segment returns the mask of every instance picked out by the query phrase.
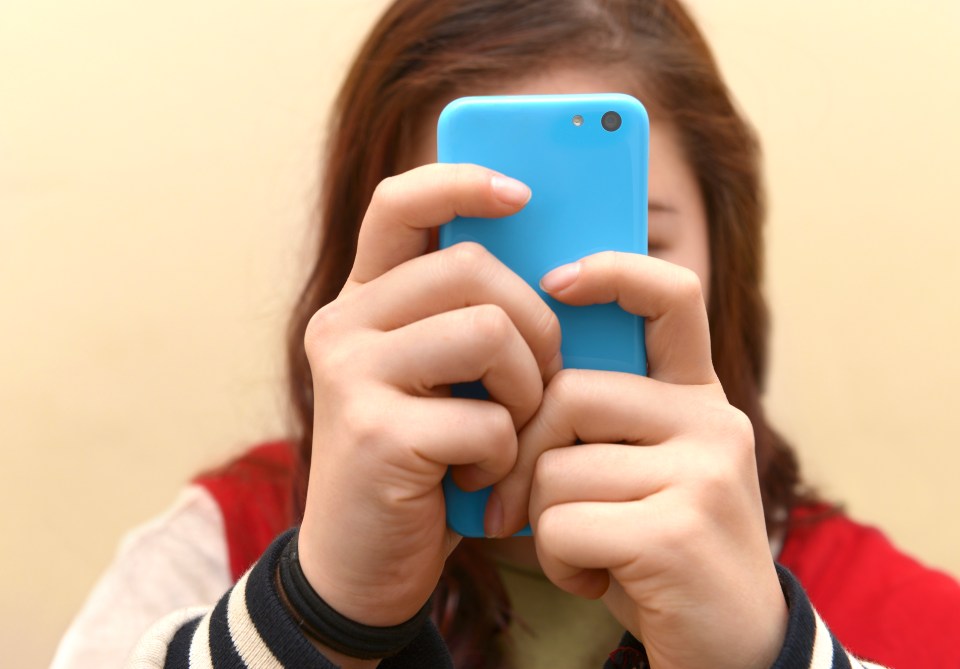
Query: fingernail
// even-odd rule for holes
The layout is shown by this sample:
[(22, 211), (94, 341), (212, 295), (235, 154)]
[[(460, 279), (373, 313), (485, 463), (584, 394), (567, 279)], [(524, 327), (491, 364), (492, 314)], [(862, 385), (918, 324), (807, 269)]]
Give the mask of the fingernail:
[(578, 278), (580, 271), (580, 263), (576, 262), (561, 266), (552, 270), (542, 277), (540, 283), (540, 287), (545, 291), (549, 293), (556, 293), (568, 287)]
[(511, 178), (500, 175), (495, 175), (491, 177), (491, 186), (498, 199), (507, 204), (513, 206), (521, 206), (525, 204), (530, 200), (532, 193), (529, 187), (521, 182)]
[(489, 538), (498, 538), (501, 534), (503, 530), (504, 515), (502, 503), (499, 496), (495, 490), (489, 496), (485, 513), (484, 522), (484, 529), (485, 535)]

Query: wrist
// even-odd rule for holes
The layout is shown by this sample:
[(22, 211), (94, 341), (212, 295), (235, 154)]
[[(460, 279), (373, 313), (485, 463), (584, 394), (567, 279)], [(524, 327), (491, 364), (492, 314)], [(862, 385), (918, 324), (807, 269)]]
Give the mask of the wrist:
[(345, 658), (351, 662), (343, 666), (367, 668), (377, 666), (380, 659), (394, 655), (411, 643), (420, 633), (429, 616), (429, 601), (411, 617), (400, 624), (388, 626), (370, 626), (348, 618), (332, 607), (314, 590), (301, 569), (298, 551), (298, 532), (294, 532), (280, 556), (275, 577), (278, 582), (278, 591), (284, 604), (312, 643), (327, 656), (340, 662)]
[(758, 644), (752, 653), (753, 661), (746, 665), (740, 665), (753, 669), (768, 669), (774, 665), (783, 648), (789, 620), (789, 600), (786, 592), (778, 576), (775, 565), (771, 563), (769, 587), (764, 590), (766, 594), (763, 601), (762, 613), (754, 627)]
[(357, 549), (352, 538), (330, 533), (322, 520), (318, 522), (307, 513), (294, 538), (299, 567), (313, 591), (340, 614), (361, 624), (378, 627), (387, 627), (399, 624), (415, 616), (429, 598), (435, 588), (439, 573), (431, 584), (426, 577), (405, 574), (406, 570), (397, 567), (395, 558), (381, 554), (379, 549)]

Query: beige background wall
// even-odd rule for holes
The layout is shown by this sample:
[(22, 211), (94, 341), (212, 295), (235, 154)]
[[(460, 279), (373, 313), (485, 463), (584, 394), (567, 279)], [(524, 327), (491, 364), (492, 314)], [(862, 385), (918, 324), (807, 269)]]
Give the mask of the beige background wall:
[[(304, 225), (316, 181), (315, 160), (328, 101), (360, 36), (384, 3), (380, 0), (164, 2), (9, 0), (0, 6), (0, 499), (2, 514), (0, 641), (8, 666), (45, 666), (59, 636), (126, 529), (161, 510), (191, 473), (258, 439), (283, 434), (284, 414), (280, 391), (282, 323), (303, 264)], [(960, 227), (956, 197), (960, 176), (960, 4), (949, 0), (695, 1), (694, 6), (737, 95), (765, 141), (771, 200), (769, 287), (775, 313), (774, 362), (768, 404), (779, 425), (799, 447), (811, 478), (861, 518), (879, 524), (926, 561), (960, 574), (958, 455), (960, 356), (957, 352)]]

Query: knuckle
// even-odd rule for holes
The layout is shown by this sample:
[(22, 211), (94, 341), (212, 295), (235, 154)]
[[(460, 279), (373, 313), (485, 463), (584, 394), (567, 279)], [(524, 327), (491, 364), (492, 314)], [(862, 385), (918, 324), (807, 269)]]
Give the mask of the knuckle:
[(621, 261), (621, 254), (615, 251), (607, 250), (588, 255), (580, 260), (580, 281), (607, 283), (611, 278), (617, 275)]
[(345, 380), (356, 376), (356, 362), (357, 358), (354, 354), (352, 348), (341, 341), (335, 346), (329, 346), (317, 347), (308, 352), (308, 359), (315, 384), (319, 384), (325, 387), (343, 386)]
[(728, 409), (725, 413), (725, 418), (727, 425), (727, 430), (734, 442), (745, 446), (749, 446), (749, 450), (753, 451), (754, 433), (753, 423), (744, 411), (727, 404)]
[(337, 323), (340, 319), (340, 310), (335, 302), (332, 302), (317, 311), (310, 319), (305, 331), (305, 342), (308, 346), (312, 341), (325, 339), (331, 336), (336, 330)]
[(512, 322), (503, 308), (494, 304), (484, 304), (476, 307), (472, 310), (469, 327), (484, 341), (501, 342), (508, 338), (513, 328)]
[(757, 477), (757, 465), (754, 428), (748, 416), (740, 410), (732, 408), (728, 418), (730, 439), (732, 454), (732, 460), (740, 476), (747, 477)]
[(532, 476), (532, 486), (536, 488), (542, 488), (549, 485), (549, 482), (556, 479), (562, 468), (562, 449), (550, 449), (541, 454), (536, 460)]
[(742, 411), (724, 401), (714, 408), (712, 419), (708, 422), (710, 433), (714, 435), (716, 440), (722, 443), (726, 448), (727, 456), (738, 454), (742, 457), (748, 455), (752, 458), (754, 450), (754, 430), (750, 418)]
[(555, 376), (546, 390), (544, 400), (545, 402), (549, 400), (551, 404), (563, 407), (570, 404), (583, 386), (585, 375), (582, 370), (576, 369), (562, 369)]
[(563, 369), (555, 375), (553, 379), (544, 391), (539, 416), (551, 437), (561, 441), (566, 439), (571, 428), (576, 426), (581, 419), (580, 415), (578, 398), (582, 392), (583, 371), (575, 369)]
[(441, 252), (442, 271), (451, 278), (453, 284), (461, 290), (468, 290), (472, 287), (481, 285), (488, 282), (491, 277), (495, 263), (494, 258), (486, 248), (475, 242), (460, 242)]
[(593, 256), (591, 260), (599, 265), (610, 268), (614, 268), (618, 265), (620, 257), (619, 252), (608, 250), (597, 253)]
[(698, 495), (702, 506), (707, 509), (716, 504), (721, 505), (730, 498), (731, 491), (740, 486), (744, 480), (757, 477), (752, 426), (746, 414), (728, 404), (711, 423), (710, 429), (716, 446), (721, 448), (711, 448), (708, 456), (699, 458), (697, 462), (691, 464), (695, 471)]
[(481, 180), (477, 166), (467, 163), (459, 163), (451, 166), (451, 168), (445, 172), (448, 186), (453, 189), (459, 192), (465, 189), (475, 188), (481, 185), (485, 185), (489, 182), (489, 178)]
[(698, 497), (703, 507), (710, 507), (716, 503), (722, 503), (728, 496), (734, 477), (733, 472), (734, 468), (728, 458), (718, 457), (712, 459), (700, 466), (697, 475), (697, 487)]
[(540, 513), (535, 530), (534, 535), (538, 548), (545, 548), (549, 551), (550, 547), (555, 545), (560, 540), (564, 533), (562, 509), (554, 506), (545, 509)]
[(679, 508), (672, 515), (670, 521), (662, 527), (661, 547), (664, 553), (675, 556), (688, 554), (703, 535), (703, 522), (700, 515), (691, 507)]
[(480, 243), (467, 241), (469, 242), (461, 242), (451, 247), (447, 255), (454, 269), (465, 272), (469, 275), (488, 265), (492, 258), (491, 254)]
[(343, 385), (346, 380), (357, 378), (369, 369), (368, 364), (376, 357), (371, 339), (356, 331), (350, 336), (346, 336), (342, 309), (334, 302), (317, 311), (307, 325), (304, 337), (304, 345), (306, 354), (315, 383)]
[(336, 303), (330, 303), (314, 313), (307, 325), (304, 335), (304, 348), (312, 368), (321, 367), (324, 360), (329, 358), (332, 351), (339, 350), (333, 344), (339, 337), (339, 332), (342, 327), (342, 311)]
[(536, 330), (542, 337), (545, 344), (544, 359), (539, 362), (546, 363), (550, 362), (553, 357), (560, 350), (562, 334), (559, 319), (553, 310), (548, 307), (544, 306), (538, 319), (535, 325)]
[(395, 206), (401, 190), (401, 184), (398, 176), (390, 176), (379, 182), (375, 188), (371, 198), (370, 208), (384, 208), (389, 209)]
[(350, 436), (350, 440), (356, 447), (368, 452), (383, 454), (390, 449), (393, 442), (390, 423), (382, 417), (382, 412), (372, 411), (365, 402), (348, 402), (341, 413), (341, 419), (343, 427)]
[(494, 444), (508, 447), (512, 444), (516, 444), (517, 438), (512, 416), (507, 409), (499, 405), (494, 405), (494, 409), (491, 413), (489, 420), (489, 435)]
[(673, 291), (678, 299), (686, 303), (702, 303), (703, 299), (702, 286), (698, 275), (692, 270), (688, 268), (678, 266), (674, 266)]

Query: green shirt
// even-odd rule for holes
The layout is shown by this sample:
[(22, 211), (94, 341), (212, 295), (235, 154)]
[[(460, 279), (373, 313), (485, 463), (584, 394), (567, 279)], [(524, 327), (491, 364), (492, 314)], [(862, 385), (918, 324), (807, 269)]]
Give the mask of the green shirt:
[(508, 653), (517, 669), (600, 669), (611, 652), (617, 647), (624, 630), (600, 600), (588, 600), (569, 594), (553, 585), (541, 572), (512, 565), (497, 561), (497, 567), (513, 607), (514, 617), (509, 630), (511, 642)]

